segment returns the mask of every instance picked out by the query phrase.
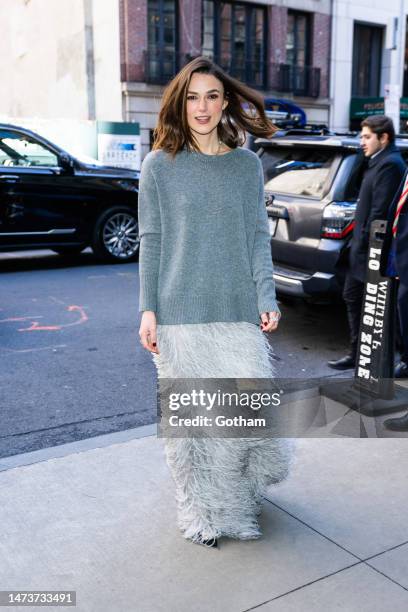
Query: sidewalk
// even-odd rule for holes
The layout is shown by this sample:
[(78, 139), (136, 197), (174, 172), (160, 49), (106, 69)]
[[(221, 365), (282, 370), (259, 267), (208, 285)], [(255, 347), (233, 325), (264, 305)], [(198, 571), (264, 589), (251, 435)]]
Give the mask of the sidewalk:
[[(162, 440), (152, 435), (156, 428), (148, 427), (0, 460), (0, 590), (76, 590), (77, 604), (73, 609), (82, 612), (239, 612), (256, 609), (262, 612), (329, 612), (333, 610), (366, 612), (404, 611), (408, 610), (408, 448), (406, 439), (298, 439), (297, 458), (289, 480), (269, 489), (260, 523), (264, 533), (262, 539), (245, 542), (221, 539), (219, 549), (207, 549), (184, 540), (177, 529), (172, 483), (164, 457)], [(20, 606), (6, 609), (26, 611), (44, 609)], [(34, 463), (13, 467), (16, 461)], [(59, 611), (65, 608), (51, 606), (45, 609)]]

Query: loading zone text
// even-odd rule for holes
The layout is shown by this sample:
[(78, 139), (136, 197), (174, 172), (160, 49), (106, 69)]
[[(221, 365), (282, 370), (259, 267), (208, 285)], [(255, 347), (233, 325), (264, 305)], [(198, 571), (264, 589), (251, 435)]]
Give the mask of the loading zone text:
[[(366, 292), (362, 316), (363, 329), (361, 330), (360, 345), (360, 351), (357, 374), (359, 378), (370, 379), (373, 354), (381, 348), (387, 297), (387, 291), (388, 281), (384, 280), (377, 283), (366, 282)], [(371, 248), (369, 255), (369, 268), (376, 271), (380, 269), (379, 257), (381, 253), (380, 249)]]

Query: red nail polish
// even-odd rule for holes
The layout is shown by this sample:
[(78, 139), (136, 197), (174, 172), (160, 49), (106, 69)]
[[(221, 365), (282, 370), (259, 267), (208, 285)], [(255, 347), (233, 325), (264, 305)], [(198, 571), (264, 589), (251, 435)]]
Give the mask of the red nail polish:
[(156, 344), (157, 343), (152, 343), (155, 348)]

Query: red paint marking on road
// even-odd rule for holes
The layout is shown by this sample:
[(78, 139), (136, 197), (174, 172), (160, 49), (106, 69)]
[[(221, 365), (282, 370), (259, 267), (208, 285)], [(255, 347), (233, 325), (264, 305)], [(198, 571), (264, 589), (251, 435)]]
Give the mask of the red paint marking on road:
[(65, 325), (67, 326), (80, 324), (85, 322), (88, 321), (88, 316), (87, 316), (83, 307), (74, 305), (71, 305), (68, 307), (68, 311), (76, 311), (80, 312), (80, 319), (73, 323)]
[(17, 330), (20, 331), (35, 331), (33, 330), (39, 331), (37, 330), (44, 331), (56, 331), (61, 329), (61, 326), (41, 326), (36, 322), (32, 322), (32, 323), (31, 327), (27, 328), (21, 328)]
[(33, 321), (30, 327), (26, 328), (22, 328), (18, 329), (19, 332), (30, 331), (58, 331), (63, 328), (84, 323), (88, 321), (88, 317), (85, 312), (83, 307), (75, 305), (71, 305), (66, 308), (70, 312), (78, 311), (80, 313), (80, 317), (75, 321), (71, 323), (58, 325), (48, 325), (50, 326), (43, 325), (39, 325), (38, 321)]

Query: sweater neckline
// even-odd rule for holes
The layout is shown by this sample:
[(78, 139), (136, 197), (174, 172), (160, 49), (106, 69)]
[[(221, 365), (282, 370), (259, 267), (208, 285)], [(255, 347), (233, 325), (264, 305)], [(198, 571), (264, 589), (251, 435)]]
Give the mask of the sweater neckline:
[(239, 148), (238, 146), (226, 153), (222, 154), (209, 154), (203, 153), (199, 151), (188, 151), (185, 144), (182, 150), (191, 155), (192, 155), (194, 159), (205, 162), (213, 162), (222, 158), (227, 158), (234, 157), (237, 153)]

